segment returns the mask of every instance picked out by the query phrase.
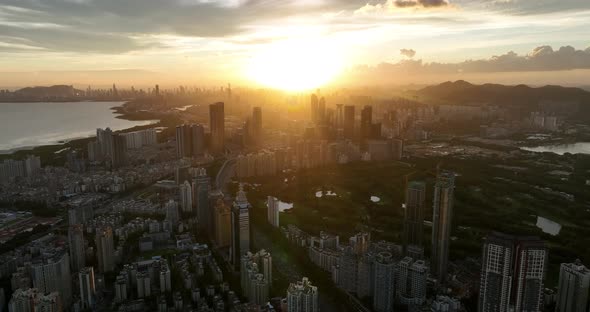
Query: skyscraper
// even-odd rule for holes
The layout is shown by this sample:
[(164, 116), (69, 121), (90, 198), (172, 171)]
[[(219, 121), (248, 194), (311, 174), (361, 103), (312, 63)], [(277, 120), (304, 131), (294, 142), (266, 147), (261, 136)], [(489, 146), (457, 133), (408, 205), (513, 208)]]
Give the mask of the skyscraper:
[(241, 256), (242, 255), (250, 250), (250, 227), (249, 214), (250, 204), (247, 199), (242, 185), (240, 183), (240, 188), (236, 196), (236, 198), (233, 204), (231, 219), (231, 226), (232, 230), (231, 241), (231, 247), (230, 256), (233, 261), (234, 266), (239, 267)]
[(336, 108), (335, 125), (337, 129), (343, 128), (344, 121), (344, 117), (343, 104), (338, 104), (337, 103)]
[(342, 289), (348, 292), (357, 292), (358, 270), (358, 255), (354, 251), (354, 249), (350, 246), (346, 246), (342, 251), (338, 263), (338, 277), (339, 275), (337, 286)]
[(97, 250), (98, 266), (99, 271), (102, 273), (110, 272), (114, 270), (115, 263), (114, 262), (114, 242), (112, 229), (109, 225), (101, 228), (96, 229), (96, 234), (95, 241)]
[(111, 166), (114, 168), (118, 168), (127, 165), (127, 144), (125, 136), (120, 134), (112, 134), (113, 150)]
[(109, 128), (104, 129), (104, 130), (99, 128), (98, 130), (97, 128), (97, 139), (98, 145), (100, 152), (101, 158), (107, 158), (111, 159), (113, 155), (113, 137), (112, 139), (113, 134), (112, 130)]
[(267, 251), (263, 250), (256, 253), (246, 252), (241, 258), (240, 275), (241, 273), (241, 285), (244, 296), (248, 297), (250, 302), (260, 305), (262, 305), (268, 301), (268, 295), (272, 280), (272, 257)]
[(252, 133), (253, 141), (256, 146), (260, 145), (262, 140), (262, 111), (261, 107), (254, 107), (253, 109), (252, 122)]
[(180, 125), (176, 127), (176, 146), (177, 158), (189, 157), (190, 153), (190, 133), (189, 129), (187, 125)]
[(184, 124), (176, 127), (176, 146), (177, 158), (190, 157), (197, 156), (201, 155), (205, 153), (205, 140), (204, 127), (199, 124)]
[(584, 312), (588, 311), (590, 303), (590, 270), (582, 264), (580, 260), (577, 260), (573, 263), (562, 263), (560, 267), (560, 271), (555, 312)]
[(395, 286), (396, 284), (396, 293), (400, 302), (405, 305), (422, 305), (426, 299), (427, 279), (429, 268), (423, 260), (414, 261), (411, 257), (406, 257), (397, 264), (397, 272)]
[(312, 94), (311, 97), (310, 104), (311, 116), (311, 120), (313, 123), (317, 123), (319, 118), (319, 107), (318, 98), (316, 94)]
[(38, 171), (41, 169), (41, 161), (39, 156), (29, 155), (28, 154), (24, 161), (24, 165), (25, 173), (28, 177), (32, 176)]
[(27, 289), (16, 289), (12, 295), (8, 305), (8, 310), (11, 312), (31, 312), (35, 311), (35, 306), (36, 300), (39, 294), (37, 289), (33, 288)]
[(452, 216), (453, 212), (455, 175), (451, 172), (443, 171), (437, 177), (435, 188), (433, 207), (432, 251), (431, 260), (431, 267), (434, 275), (437, 279), (439, 283), (445, 283), (448, 266), (449, 250)]
[(291, 283), (287, 290), (287, 312), (319, 312), (318, 288), (312, 285), (311, 281), (307, 277), (303, 277), (302, 281), (298, 281), (295, 283)]
[(165, 216), (166, 221), (168, 221), (172, 227), (176, 227), (180, 219), (178, 209), (178, 203), (171, 199), (166, 203), (164, 207), (166, 212), (166, 218)]
[(380, 252), (376, 257), (374, 265), (374, 284), (373, 309), (377, 312), (392, 312), (394, 301), (394, 283), (395, 265), (392, 254), (388, 252)]
[(208, 232), (212, 227), (211, 223), (212, 217), (210, 210), (209, 200), (210, 184), (210, 179), (207, 173), (205, 168), (198, 168), (196, 176), (195, 176), (193, 185), (194, 191), (194, 195), (193, 199), (196, 204), (196, 214), (199, 224), (199, 228)]
[(179, 190), (181, 203), (182, 212), (185, 213), (191, 213), (193, 210), (193, 193), (191, 184), (187, 181), (186, 180), (179, 186)]
[(353, 251), (356, 255), (362, 255), (368, 252), (371, 242), (370, 233), (368, 232), (360, 232), (355, 235), (349, 238), (349, 244)]
[(279, 227), (279, 201), (276, 197), (268, 196), (267, 201), (267, 219), (269, 223), (270, 224), (274, 227)]
[(68, 238), (70, 251), (70, 263), (73, 271), (76, 272), (85, 267), (85, 254), (83, 229), (83, 225), (79, 224), (74, 224), (69, 226), (68, 234)]
[(318, 116), (317, 116), (319, 125), (320, 124), (324, 124), (326, 121), (326, 102), (324, 97), (321, 97), (319, 101), (318, 108)]
[(349, 139), (353, 139), (354, 138), (355, 118), (355, 106), (350, 105), (344, 107), (344, 119), (343, 124), (344, 134), (345, 138)]
[(520, 237), (494, 232), (486, 237), (483, 250), (480, 289), (478, 311), (483, 312), (530, 311), (540, 311), (540, 306), (547, 260), (547, 250), (545, 244), (536, 237)]
[(422, 246), (423, 242), (422, 238), (423, 236), (424, 209), (426, 186), (424, 182), (413, 181), (408, 184), (406, 191), (404, 219), (404, 248), (406, 252), (408, 245)]
[(366, 105), (361, 111), (361, 122), (360, 126), (361, 138), (363, 140), (369, 139), (371, 137), (372, 119), (372, 107), (368, 105)]
[(210, 110), (210, 120), (211, 142), (211, 152), (217, 154), (223, 153), (224, 149), (225, 131), (224, 106), (224, 102), (218, 102), (209, 106)]
[(79, 275), (80, 295), (81, 299), (82, 309), (90, 309), (94, 307), (95, 301), (95, 292), (96, 294), (95, 285), (94, 272), (92, 267), (85, 267), (80, 270)]
[(217, 198), (214, 206), (215, 222), (214, 220), (215, 235), (214, 240), (218, 247), (225, 247), (230, 245), (231, 229), (231, 211), (229, 207), (225, 204), (224, 198)]
[(203, 125), (199, 124), (194, 124), (190, 126), (191, 130), (191, 136), (192, 156), (199, 156), (204, 154), (205, 152), (205, 131)]
[(66, 306), (70, 305), (72, 299), (70, 266), (68, 253), (62, 250), (57, 250), (53, 253), (43, 255), (42, 259), (37, 260), (31, 264), (31, 278), (33, 283), (33, 287), (37, 289), (40, 293), (45, 293), (58, 292)]
[(211, 239), (215, 239), (217, 234), (216, 221), (216, 206), (221, 202), (225, 205), (225, 200), (224, 195), (222, 191), (218, 189), (213, 189), (208, 192), (207, 221), (209, 224), (206, 228), (207, 234)]

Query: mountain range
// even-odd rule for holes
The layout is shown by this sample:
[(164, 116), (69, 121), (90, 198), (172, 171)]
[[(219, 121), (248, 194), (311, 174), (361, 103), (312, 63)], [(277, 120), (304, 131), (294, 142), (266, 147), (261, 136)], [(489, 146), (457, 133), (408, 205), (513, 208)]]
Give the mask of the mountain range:
[(417, 91), (418, 95), (458, 105), (468, 105), (489, 104), (503, 106), (508, 105), (518, 107), (526, 107), (533, 108), (543, 101), (578, 102), (581, 107), (590, 107), (590, 92), (579, 88), (557, 86), (551, 85), (540, 87), (532, 87), (525, 85), (510, 86), (497, 84), (491, 84), (475, 85), (462, 80), (453, 82), (448, 81), (438, 85), (428, 86)]

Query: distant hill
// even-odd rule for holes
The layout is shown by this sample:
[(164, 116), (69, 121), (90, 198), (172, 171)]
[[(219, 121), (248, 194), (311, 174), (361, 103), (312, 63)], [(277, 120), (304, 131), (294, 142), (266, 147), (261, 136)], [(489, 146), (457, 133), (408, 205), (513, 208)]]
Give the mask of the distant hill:
[(581, 108), (585, 108), (590, 106), (590, 92), (579, 88), (564, 87), (548, 85), (543, 87), (535, 88), (524, 85), (510, 86), (495, 84), (491, 84), (475, 85), (465, 81), (461, 80), (453, 82), (447, 82), (437, 85), (426, 87), (417, 91), (419, 95), (435, 99), (442, 100), (451, 104), (468, 105), (474, 105), (487, 103), (501, 106), (510, 105), (517, 107), (523, 108), (527, 107), (531, 108), (543, 101), (574, 101), (579, 102)]
[(45, 86), (28, 87), (17, 90), (14, 93), (19, 96), (24, 97), (71, 97), (75, 96), (83, 91), (76, 89), (72, 86), (64, 85), (53, 85), (55, 86), (43, 87)]

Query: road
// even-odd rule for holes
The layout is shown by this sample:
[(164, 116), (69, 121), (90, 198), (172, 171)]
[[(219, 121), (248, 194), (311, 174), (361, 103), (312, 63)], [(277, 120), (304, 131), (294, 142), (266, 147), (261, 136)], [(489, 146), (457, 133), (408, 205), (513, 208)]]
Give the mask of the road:
[(220, 190), (225, 194), (227, 193), (227, 186), (231, 179), (235, 175), (235, 171), (236, 159), (234, 158), (228, 158), (224, 163), (218, 172), (215, 181), (216, 188)]

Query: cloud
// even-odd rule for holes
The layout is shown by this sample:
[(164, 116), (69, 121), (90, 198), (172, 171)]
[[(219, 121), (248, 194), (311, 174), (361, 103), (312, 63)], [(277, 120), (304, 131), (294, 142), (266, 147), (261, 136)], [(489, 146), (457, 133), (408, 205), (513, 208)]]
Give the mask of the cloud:
[(379, 12), (390, 12), (403, 9), (435, 9), (447, 7), (450, 7), (450, 4), (448, 0), (387, 0), (382, 3), (372, 4), (368, 3), (363, 6), (355, 11), (355, 13), (360, 14), (372, 13)]
[(408, 7), (422, 7), (426, 8), (437, 7), (448, 6), (449, 2), (445, 0), (396, 0), (392, 3), (397, 7), (405, 8)]
[(415, 50), (411, 49), (401, 49), (400, 52), (400, 54), (409, 58), (413, 58), (415, 56), (416, 52)]
[(487, 59), (471, 60), (455, 63), (441, 63), (435, 62), (429, 63), (422, 60), (413, 60), (409, 59), (403, 60), (397, 63), (382, 63), (373, 67), (358, 67), (359, 72), (366, 73), (377, 76), (382, 75), (409, 74), (445, 74), (470, 73), (526, 72), (553, 71), (560, 71), (582, 69), (590, 69), (590, 47), (584, 50), (578, 50), (571, 46), (565, 46), (555, 50), (550, 46), (540, 46), (535, 48), (526, 55), (520, 55), (512, 51), (497, 56), (493, 56)]

